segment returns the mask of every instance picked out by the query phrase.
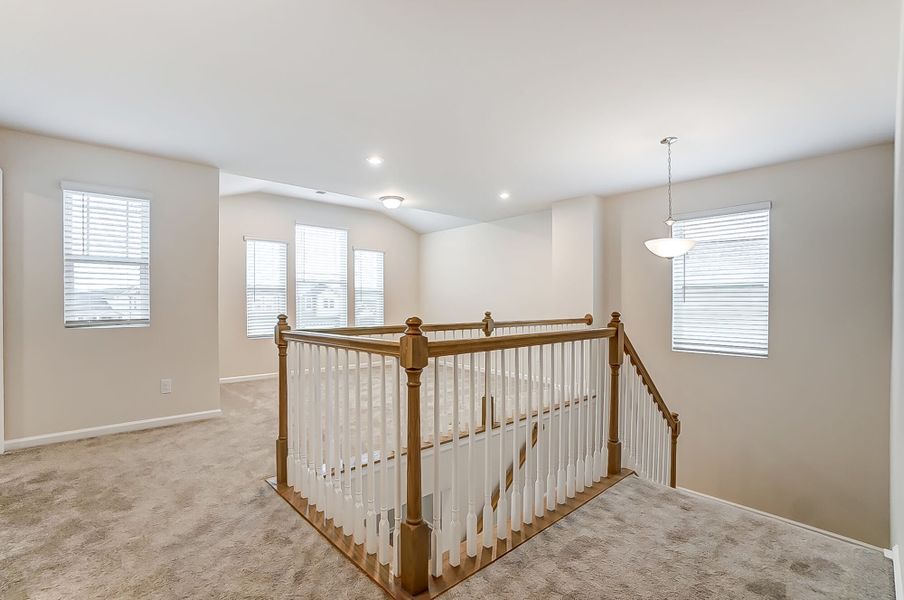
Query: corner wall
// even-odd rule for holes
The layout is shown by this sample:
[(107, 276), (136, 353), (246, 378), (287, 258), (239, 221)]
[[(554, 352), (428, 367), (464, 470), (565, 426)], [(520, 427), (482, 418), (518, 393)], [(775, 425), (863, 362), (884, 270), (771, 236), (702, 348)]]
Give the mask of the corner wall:
[(661, 234), (665, 208), (664, 187), (608, 198), (605, 202), (606, 301), (609, 308), (621, 310), (627, 331), (671, 408), (681, 414), (682, 428), (678, 454), (678, 485), (887, 548), (889, 537), (889, 444), (888, 440), (891, 291), (893, 146), (888, 144), (674, 185), (676, 213), (767, 201), (772, 201), (769, 356), (763, 359), (672, 352), (670, 340), (671, 304), (671, 264), (647, 252), (643, 241)]
[[(115, 149), (0, 129), (0, 166), (4, 174), (3, 273), (6, 293), (3, 319), (5, 326), (5, 431), (7, 444), (23, 438), (218, 409), (216, 308), (217, 304), (217, 225), (218, 169)], [(145, 328), (66, 329), (63, 324), (62, 180), (151, 192), (151, 325)], [(160, 378), (173, 378), (173, 393), (160, 395)]]
[[(895, 159), (894, 242), (893, 339), (891, 385), (891, 532), (891, 543), (898, 546), (899, 555), (904, 552), (904, 146), (904, 72), (904, 10), (902, 10), (901, 47), (899, 54), (899, 63)], [(903, 576), (898, 572), (899, 581)]]

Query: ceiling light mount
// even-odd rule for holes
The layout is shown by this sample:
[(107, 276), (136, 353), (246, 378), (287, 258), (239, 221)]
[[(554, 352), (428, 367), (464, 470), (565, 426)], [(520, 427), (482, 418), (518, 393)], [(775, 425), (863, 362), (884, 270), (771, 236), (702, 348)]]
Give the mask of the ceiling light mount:
[(501, 191), (498, 196), (502, 200), (508, 200), (511, 196), (511, 195), (509, 191)]
[(390, 209), (396, 209), (400, 207), (404, 200), (404, 198), (400, 196), (392, 195), (388, 195), (386, 196), (381, 196), (379, 199), (385, 208)]
[(371, 155), (366, 158), (366, 161), (372, 166), (378, 166), (382, 165), (384, 161), (383, 158), (377, 155)]

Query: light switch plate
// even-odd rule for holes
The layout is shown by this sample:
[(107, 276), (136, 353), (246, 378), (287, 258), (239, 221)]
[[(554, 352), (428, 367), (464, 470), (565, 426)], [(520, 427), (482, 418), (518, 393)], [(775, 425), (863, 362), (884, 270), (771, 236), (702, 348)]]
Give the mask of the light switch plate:
[(160, 379), (160, 394), (170, 394), (172, 391), (172, 379)]

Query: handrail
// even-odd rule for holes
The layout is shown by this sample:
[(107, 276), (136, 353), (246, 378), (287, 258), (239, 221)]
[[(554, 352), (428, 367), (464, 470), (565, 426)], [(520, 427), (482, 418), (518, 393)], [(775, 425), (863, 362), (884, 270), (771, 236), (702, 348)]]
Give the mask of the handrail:
[(675, 430), (678, 426), (677, 413), (672, 413), (664, 401), (659, 391), (629, 338), (626, 333), (625, 338), (625, 353), (630, 357), (631, 361), (639, 373), (644, 384), (650, 392), (660, 412), (668, 422), (670, 429)]
[(290, 330), (282, 333), (282, 337), (289, 341), (306, 342), (323, 346), (368, 352), (388, 356), (400, 357), (400, 345), (398, 341), (373, 338), (362, 336), (343, 335), (331, 333), (323, 333), (318, 331), (302, 330)]
[[(488, 336), (496, 329), (502, 328), (580, 324), (592, 325), (593, 319), (591, 314), (576, 318), (568, 318), (529, 320), (493, 321), (491, 311), (486, 311), (484, 320), (475, 322), (431, 323), (421, 324), (421, 331), (427, 332), (471, 330), (483, 330), (484, 334)], [(405, 324), (395, 325), (330, 328), (317, 328), (301, 330), (307, 332), (351, 336), (363, 336), (393, 334), (403, 334), (406, 329)]]
[(514, 334), (472, 339), (463, 339), (432, 341), (428, 343), (428, 357), (438, 357), (507, 349), (564, 342), (606, 338), (610, 338), (616, 335), (616, 330), (612, 328), (590, 328), (582, 330), (555, 331), (525, 334)]
[(580, 324), (592, 325), (593, 321), (592, 315), (588, 313), (584, 317), (576, 318), (553, 319), (535, 320), (494, 321), (495, 328), (553, 325)]

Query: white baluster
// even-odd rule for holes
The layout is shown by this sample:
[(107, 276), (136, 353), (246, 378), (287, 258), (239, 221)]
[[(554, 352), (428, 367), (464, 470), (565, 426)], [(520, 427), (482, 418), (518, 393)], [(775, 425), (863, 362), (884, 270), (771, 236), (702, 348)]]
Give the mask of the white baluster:
[(304, 375), (304, 350), (305, 344), (297, 341), (295, 356), (295, 384), (297, 407), (297, 422), (298, 442), (295, 468), (296, 472), (295, 478), (297, 483), (297, 490), (303, 498), (307, 497), (306, 482), (305, 478), (306, 472), (307, 451), (306, 423), (307, 419), (304, 412), (307, 390), (304, 386), (305, 382)]
[(499, 470), (499, 481), (498, 486), (499, 492), (496, 513), (496, 533), (497, 539), (505, 539), (508, 533), (507, 520), (506, 468), (505, 463), (506, 450), (505, 445), (507, 421), (507, 387), (505, 351), (501, 350), (499, 354), (499, 369), (498, 376), (501, 383), (499, 396), (500, 412)]
[(434, 577), (441, 577), (443, 564), (442, 555), (441, 504), (440, 469), (440, 436), (441, 392), (439, 376), (441, 366), (438, 358), (434, 358), (433, 414), (434, 418), (433, 423), (433, 493), (432, 498), (433, 520), (433, 527), (431, 537), (431, 570)]
[(584, 383), (586, 399), (584, 439), (585, 456), (584, 461), (584, 479), (585, 487), (591, 487), (593, 483), (593, 428), (595, 421), (595, 408), (598, 394), (594, 387), (593, 350), (593, 340), (588, 340), (583, 350), (586, 354), (585, 361), (581, 361), (585, 371)]
[(469, 357), (469, 417), (467, 474), (468, 506), (468, 512), (466, 524), (467, 555), (473, 557), (477, 555), (477, 519), (475, 511), (475, 486), (472, 476), (474, 472), (473, 449), (476, 425), (475, 402), (475, 354), (471, 353)]
[(333, 519), (335, 504), (333, 494), (333, 456), (335, 435), (334, 428), (333, 406), (332, 361), (331, 348), (327, 347), (325, 351), (325, 369), (323, 374), (325, 387), (323, 404), (326, 424), (324, 446), (324, 470), (325, 486), (324, 507), (325, 519)]
[[(328, 362), (328, 371), (327, 376), (333, 382), (333, 386), (331, 398), (333, 418), (331, 449), (331, 470), (333, 522), (334, 527), (340, 528), (344, 525), (342, 519), (344, 512), (341, 479), (341, 448), (340, 444), (341, 424), (339, 419), (340, 395), (339, 385), (340, 381), (339, 372), (339, 362), (338, 349), (332, 349), (332, 363)], [(328, 353), (328, 361), (331, 357)]]
[(457, 484), (460, 471), (459, 466), (459, 442), (460, 438), (459, 407), (460, 394), (459, 389), (459, 355), (453, 355), (452, 375), (453, 379), (452, 433), (453, 455), (453, 462), (451, 488), (451, 515), (448, 534), (449, 562), (451, 566), (456, 567), (460, 564), (460, 544), (461, 540), (458, 513), (458, 492)]
[(352, 451), (351, 447), (352, 415), (350, 409), (350, 352), (346, 349), (343, 354), (344, 362), (344, 378), (343, 401), (344, 419), (342, 431), (344, 445), (343, 449), (344, 465), (343, 499), (344, 513), (343, 519), (345, 535), (351, 535), (354, 529), (355, 517), (354, 502), (352, 492)]
[(361, 377), (362, 369), (360, 352), (356, 351), (355, 356), (356, 367), (355, 372), (356, 389), (355, 393), (357, 417), (355, 425), (357, 436), (355, 466), (358, 476), (358, 484), (355, 490), (355, 518), (353, 532), (355, 544), (364, 544), (366, 537), (366, 527), (365, 523), (366, 515), (364, 498), (363, 459), (363, 430), (364, 426)]
[(564, 343), (559, 345), (560, 365), (560, 384), (558, 409), (559, 423), (558, 460), (558, 467), (556, 481), (556, 496), (558, 504), (563, 504), (566, 500), (566, 490), (565, 450), (565, 432), (564, 428), (565, 420), (564, 410), (565, 388), (567, 378), (566, 363), (566, 348)]
[(400, 375), (401, 370), (399, 357), (395, 357), (392, 361), (392, 365), (394, 376), (393, 388), (394, 425), (395, 442), (393, 447), (394, 453), (394, 473), (395, 477), (394, 494), (394, 517), (392, 574), (396, 576), (400, 576), (400, 544), (402, 491), (402, 437), (401, 433), (402, 427), (402, 416), (401, 407), (403, 400)]
[(309, 344), (305, 344), (304, 364), (305, 372), (304, 386), (305, 390), (305, 418), (306, 444), (307, 448), (304, 480), (305, 480), (304, 488), (310, 504), (314, 505), (316, 496), (316, 479), (314, 466), (315, 450), (315, 437), (320, 428), (315, 426), (315, 397), (314, 386), (315, 378), (313, 369), (314, 361), (313, 353), (315, 347)]
[(544, 376), (544, 362), (545, 346), (538, 346), (538, 353), (537, 419), (538, 433), (538, 443), (536, 455), (536, 476), (534, 484), (534, 516), (543, 517), (545, 512), (544, 501), (545, 489), (543, 476), (541, 468), (542, 462), (541, 457), (545, 456), (544, 450), (549, 444), (544, 444), (544, 428), (547, 438), (552, 426), (543, 427), (545, 381)]
[[(521, 355), (519, 347), (513, 350), (513, 362), (512, 366), (514, 393), (512, 448), (512, 484), (510, 516), (511, 530), (516, 532), (521, 530), (522, 518), (522, 503), (520, 469), (520, 460), (518, 444), (521, 409), (521, 396), (520, 361)], [(525, 462), (530, 449), (528, 436), (525, 436)]]
[(585, 376), (584, 361), (584, 341), (578, 342), (577, 385), (577, 429), (575, 437), (576, 454), (575, 475), (575, 492), (579, 493), (584, 491), (585, 485), (584, 473), (585, 469), (583, 443), (583, 435), (584, 426), (582, 417), (585, 410), (585, 389), (584, 380)]
[(483, 517), (482, 523), (483, 527), (483, 533), (482, 538), (484, 547), (489, 548), (494, 546), (493, 529), (493, 515), (490, 478), (490, 452), (493, 424), (493, 412), (490, 407), (493, 401), (490, 388), (491, 372), (490, 352), (484, 352), (484, 420), (485, 424), (484, 441), (484, 494)]
[(556, 477), (554, 468), (553, 453), (554, 446), (552, 438), (553, 432), (553, 416), (555, 408), (556, 394), (555, 344), (549, 345), (550, 373), (548, 398), (549, 410), (547, 443), (548, 449), (548, 471), (546, 485), (546, 511), (555, 511), (557, 494)]
[(534, 393), (533, 366), (533, 356), (532, 347), (528, 346), (526, 352), (527, 382), (527, 410), (525, 432), (525, 457), (524, 480), (522, 495), (523, 502), (522, 513), (524, 523), (529, 524), (533, 523), (534, 511), (534, 480), (531, 476), (534, 465), (531, 443), (532, 437), (532, 418)]
[(290, 487), (297, 489), (299, 486), (295, 478), (295, 463), (298, 456), (296, 435), (297, 433), (296, 425), (298, 405), (296, 392), (294, 384), (293, 364), (295, 351), (293, 342), (289, 341), (287, 345), (287, 443), (286, 470), (286, 484)]
[(375, 554), (378, 550), (378, 535), (376, 505), (376, 469), (374, 463), (375, 448), (374, 443), (374, 422), (375, 412), (374, 408), (373, 371), (373, 357), (371, 353), (364, 353), (367, 366), (366, 374), (367, 380), (367, 422), (368, 427), (367, 440), (367, 477), (368, 481), (367, 504), (367, 510), (365, 520), (365, 533), (366, 541), (365, 545), (367, 554)]
[(576, 397), (575, 346), (574, 342), (570, 342), (570, 375), (568, 396), (569, 402), (569, 408), (566, 439), (567, 451), (566, 482), (566, 497), (570, 498), (574, 498), (576, 489), (576, 479), (574, 457), (574, 442), (573, 438), (574, 426), (574, 414), (576, 410)]
[(389, 404), (387, 390), (385, 359), (382, 355), (378, 355), (380, 366), (381, 396), (381, 433), (380, 456), (380, 472), (381, 476), (380, 485), (380, 519), (378, 529), (378, 561), (384, 565), (390, 563), (390, 537), (388, 515), (389, 491), (388, 468), (389, 464), (388, 457), (388, 450), (389, 440), (387, 419), (389, 411)]
[(316, 501), (318, 511), (324, 512), (327, 499), (326, 483), (324, 477), (324, 456), (323, 417), (323, 375), (320, 367), (322, 356), (322, 351), (321, 347), (316, 347), (316, 382), (315, 386), (316, 398), (316, 440), (316, 459), (315, 464), (317, 484)]

